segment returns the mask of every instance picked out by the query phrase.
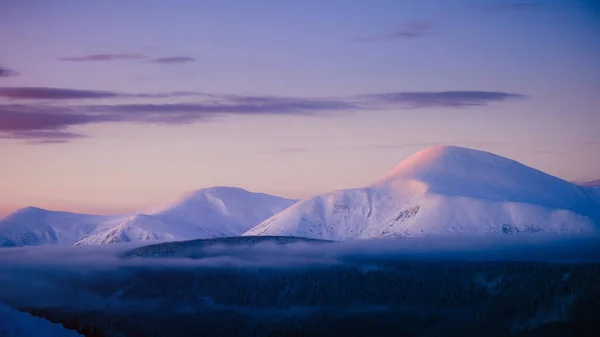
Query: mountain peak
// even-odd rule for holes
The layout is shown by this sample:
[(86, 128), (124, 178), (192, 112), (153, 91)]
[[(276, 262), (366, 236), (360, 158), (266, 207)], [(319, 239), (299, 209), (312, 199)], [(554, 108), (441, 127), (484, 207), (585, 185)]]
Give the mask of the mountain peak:
[(22, 208), (16, 211), (17, 212), (46, 212), (47, 210), (38, 207), (32, 206), (29, 206)]
[(440, 175), (444, 176), (451, 175), (463, 175), (470, 177), (467, 173), (477, 168), (486, 167), (503, 164), (508, 166), (517, 162), (488, 152), (456, 146), (441, 145), (428, 148), (418, 152), (410, 156), (395, 167), (386, 175), (381, 180), (385, 180), (401, 178), (416, 179), (425, 178), (431, 175)]
[(12, 218), (18, 216), (22, 216), (27, 215), (31, 216), (32, 215), (36, 215), (43, 214), (49, 212), (48, 210), (33, 206), (29, 206), (22, 208), (15, 211), (7, 216), (6, 218)]
[(583, 194), (580, 187), (564, 180), (550, 175), (514, 160), (484, 151), (455, 146), (435, 146), (416, 153), (403, 161), (395, 167), (375, 184), (384, 184), (392, 182), (416, 181), (425, 185), (428, 193), (485, 199), (486, 200), (523, 202), (540, 205), (545, 207), (569, 209), (567, 200), (578, 199)]

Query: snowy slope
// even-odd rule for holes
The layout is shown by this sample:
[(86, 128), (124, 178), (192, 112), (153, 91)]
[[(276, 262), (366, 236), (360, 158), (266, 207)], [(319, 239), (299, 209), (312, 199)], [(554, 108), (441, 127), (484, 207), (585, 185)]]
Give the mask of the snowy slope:
[(280, 211), (292, 205), (295, 201), (265, 194), (250, 192), (240, 188), (228, 187), (212, 187), (191, 192), (166, 205), (150, 210), (144, 214), (139, 214), (126, 218), (113, 226), (93, 233), (76, 242), (75, 245), (88, 244), (96, 244), (150, 240), (172, 241), (179, 240), (203, 239), (232, 236), (238, 236), (259, 223)]
[(600, 179), (597, 180), (581, 182), (578, 184), (585, 187), (597, 188), (600, 188)]
[(591, 190), (593, 195), (596, 200), (600, 203), (600, 180), (593, 180), (595, 181), (590, 181), (578, 184), (580, 185), (587, 188)]
[(303, 200), (267, 220), (242, 235), (281, 235), (336, 240), (359, 238), (416, 236), (449, 233), (487, 234), (492, 233), (516, 234), (526, 232), (577, 233), (599, 231), (600, 203), (595, 199), (593, 190), (565, 181), (506, 158), (482, 151), (450, 146), (438, 146), (421, 151), (402, 162), (386, 175), (368, 187), (337, 191)]
[(18, 311), (0, 303), (0, 336), (5, 337), (73, 337), (82, 336), (75, 331), (67, 329), (60, 325), (38, 317), (33, 316), (29, 314)]
[(110, 221), (118, 217), (90, 215), (46, 210), (34, 207), (27, 207), (13, 213), (0, 221), (0, 247), (21, 246), (27, 246), (47, 244), (71, 244), (82, 237), (88, 235), (102, 226), (103, 222), (110, 226)]

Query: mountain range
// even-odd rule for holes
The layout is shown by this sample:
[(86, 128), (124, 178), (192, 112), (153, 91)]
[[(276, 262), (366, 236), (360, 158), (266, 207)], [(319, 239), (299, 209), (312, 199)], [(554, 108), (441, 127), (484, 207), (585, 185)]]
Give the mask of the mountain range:
[(240, 188), (230, 187), (214, 187), (192, 191), (169, 203), (139, 213), (124, 215), (102, 216), (50, 211), (32, 207), (21, 209), (0, 221), (0, 246), (23, 246), (47, 244), (101, 244), (151, 240), (170, 241), (238, 236), (267, 218), (293, 204), (295, 200), (287, 199), (260, 193), (253, 193)]
[(387, 174), (365, 187), (335, 191), (298, 201), (260, 193), (255, 193), (233, 187), (214, 187), (192, 191), (165, 205), (126, 215), (103, 216), (51, 211), (33, 207), (21, 209), (0, 221), (0, 246), (22, 246), (48, 244), (100, 244), (139, 241), (175, 241), (240, 236), (288, 236), (332, 240), (409, 237), (429, 235), (460, 234), (515, 234), (539, 232), (560, 234), (595, 233), (600, 230), (600, 192), (598, 188), (572, 183), (545, 173), (510, 159), (487, 152), (453, 146), (437, 146), (418, 152), (400, 163)]

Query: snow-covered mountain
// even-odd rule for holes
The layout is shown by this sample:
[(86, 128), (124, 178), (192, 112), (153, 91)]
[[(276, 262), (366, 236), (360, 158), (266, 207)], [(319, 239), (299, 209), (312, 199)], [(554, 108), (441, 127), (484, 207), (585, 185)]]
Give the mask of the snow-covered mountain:
[(113, 226), (94, 232), (89, 235), (78, 240), (75, 245), (155, 240), (170, 241), (238, 236), (269, 217), (290, 206), (297, 201), (265, 194), (250, 192), (240, 188), (228, 187), (212, 187), (191, 192), (166, 205), (148, 211), (144, 213), (124, 218)]
[(0, 221), (0, 247), (25, 246), (48, 244), (95, 244), (152, 240), (160, 240), (164, 241), (202, 239), (230, 236), (238, 236), (262, 221), (291, 205), (297, 201), (259, 193), (253, 193), (239, 188), (227, 187), (214, 187), (198, 190), (185, 194), (171, 203), (135, 214), (127, 215), (101, 216), (52, 211), (32, 207), (28, 207), (17, 211)]
[(56, 211), (51, 211), (34, 207), (28, 207), (16, 211), (0, 221), (0, 247), (23, 246), (30, 246), (46, 244), (70, 244), (83, 237), (104, 226), (110, 226), (112, 220), (120, 218), (116, 216), (104, 216), (81, 214)]
[(40, 336), (49, 337), (77, 337), (82, 336), (75, 331), (67, 329), (63, 326), (59, 324), (51, 322), (42, 318), (36, 317), (26, 313), (18, 311), (0, 303), (0, 336), (5, 337), (36, 337)]
[(591, 181), (580, 182), (579, 185), (586, 187), (596, 188), (600, 188), (600, 179), (595, 180)]
[(580, 185), (585, 187), (591, 189), (592, 193), (599, 204), (600, 202), (600, 180), (593, 180), (595, 181), (590, 181), (580, 184)]
[(276, 235), (338, 240), (361, 238), (395, 237), (433, 235), (448, 233), (482, 234), (495, 233), (515, 234), (525, 232), (580, 233), (599, 231), (600, 205), (592, 189), (574, 184), (529, 167), (515, 161), (483, 151), (451, 146), (437, 146), (417, 153), (402, 162), (386, 175), (368, 187), (336, 191), (303, 200), (266, 220), (242, 235)]

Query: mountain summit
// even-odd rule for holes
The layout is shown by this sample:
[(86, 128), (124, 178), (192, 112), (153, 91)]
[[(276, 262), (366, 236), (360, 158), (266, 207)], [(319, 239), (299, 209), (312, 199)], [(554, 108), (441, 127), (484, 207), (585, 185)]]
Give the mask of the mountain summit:
[(576, 211), (583, 211), (577, 202), (586, 197), (586, 191), (579, 186), (507, 158), (483, 151), (454, 146), (437, 146), (426, 149), (415, 154), (403, 161), (378, 182), (415, 180), (426, 185), (428, 193), (461, 196), (487, 200), (521, 202), (529, 203), (551, 208), (570, 209)]
[(268, 219), (243, 235), (280, 235), (339, 240), (358, 238), (415, 236), (433, 234), (454, 233), (477, 234), (498, 233), (515, 234), (525, 232), (579, 233), (597, 231), (597, 210), (600, 206), (592, 196), (590, 190), (532, 168), (513, 160), (487, 152), (454, 146), (436, 146), (416, 153), (403, 161), (383, 177), (367, 187), (337, 191), (306, 199)]

